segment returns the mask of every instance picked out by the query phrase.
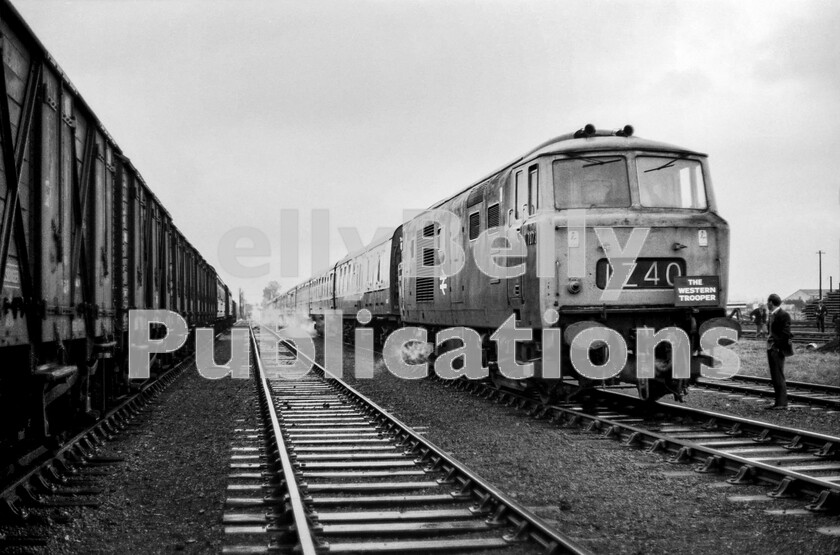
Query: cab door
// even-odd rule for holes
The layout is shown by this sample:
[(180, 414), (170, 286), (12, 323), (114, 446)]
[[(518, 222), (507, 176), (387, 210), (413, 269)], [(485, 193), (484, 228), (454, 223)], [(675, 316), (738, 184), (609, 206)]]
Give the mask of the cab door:
[[(513, 228), (524, 236), (525, 242), (531, 249), (535, 238), (535, 225), (526, 223), (528, 219), (540, 209), (540, 184), (539, 167), (537, 163), (531, 163), (514, 169), (510, 182), (510, 190), (507, 199), (508, 226)], [(524, 289), (528, 286), (527, 282), (528, 272), (526, 275), (508, 279), (508, 302), (515, 309), (520, 308), (524, 302)], [(536, 275), (532, 270), (529, 275)]]

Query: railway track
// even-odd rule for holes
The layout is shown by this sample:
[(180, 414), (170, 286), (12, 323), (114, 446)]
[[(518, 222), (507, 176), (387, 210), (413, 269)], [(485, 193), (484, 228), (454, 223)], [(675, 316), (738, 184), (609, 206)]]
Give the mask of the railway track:
[[(793, 381), (787, 381), (787, 394), (792, 408), (801, 407), (819, 407), (832, 411), (840, 411), (840, 387), (827, 385)], [(769, 378), (737, 375), (730, 379), (720, 380), (701, 378), (692, 386), (709, 390), (728, 393), (746, 397), (753, 397), (774, 398), (774, 391)]]
[(488, 383), (463, 380), (444, 380), (435, 378), (445, 385), (523, 410), (534, 418), (546, 418), (563, 426), (578, 427), (621, 442), (626, 445), (660, 453), (674, 464), (695, 464), (697, 472), (729, 474), (728, 482), (735, 484), (763, 484), (773, 488), (767, 495), (780, 498), (801, 497), (807, 499), (806, 508), (811, 511), (840, 511), (840, 438), (687, 407), (658, 403), (653, 406), (620, 391), (594, 390), (586, 404), (571, 403), (546, 405), (535, 399), (518, 393), (497, 389)]
[[(826, 343), (834, 338), (836, 334), (829, 332), (820, 332), (816, 331), (810, 332), (801, 332), (794, 329), (793, 332), (792, 343), (803, 344), (815, 343), (819, 345)], [(753, 330), (743, 330), (741, 337), (745, 339), (758, 340), (767, 340), (763, 337), (758, 339), (756, 332)]]
[(328, 377), (318, 364), (308, 376), (292, 380), (267, 377), (282, 371), (294, 357), (291, 345), (278, 344), (276, 353), (259, 350), (260, 345), (275, 344), (276, 333), (267, 327), (252, 328), (253, 361), (264, 417), (262, 424), (247, 423), (238, 432), (233, 447), (231, 480), (224, 519), (228, 553), (249, 553), (273, 551), (303, 553), (421, 553), (501, 550), (506, 553), (586, 553), (585, 549), (557, 531), (339, 379)]

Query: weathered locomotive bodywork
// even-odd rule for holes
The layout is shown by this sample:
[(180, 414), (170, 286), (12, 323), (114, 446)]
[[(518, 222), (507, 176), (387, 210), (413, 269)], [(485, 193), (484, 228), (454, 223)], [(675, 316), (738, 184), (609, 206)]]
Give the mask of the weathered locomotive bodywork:
[(0, 443), (4, 447), (28, 437), (36, 438), (54, 434), (82, 413), (92, 417), (105, 410), (129, 388), (125, 363), (129, 310), (140, 308), (170, 309), (183, 315), (191, 327), (218, 324), (236, 314), (227, 287), (219, 281), (214, 270), (182, 235), (168, 213), (62, 71), (11, 5), (4, 1), (0, 3), (3, 90), (0, 96), (0, 139), (2, 147), (2, 173), (0, 177), (0, 278), (2, 306), (0, 333)]
[[(632, 351), (637, 328), (679, 327), (689, 335), (695, 352), (699, 345), (698, 331), (704, 322), (724, 317), (728, 288), (729, 232), (727, 223), (717, 214), (706, 156), (675, 146), (634, 137), (631, 130), (597, 131), (592, 128), (552, 139), (461, 193), (431, 207), (455, 214), (461, 226), (460, 245), (465, 253), (463, 270), (450, 276), (404, 277), (400, 313), (403, 323), (440, 327), (468, 326), (486, 333), (495, 329), (514, 313), (519, 326), (535, 330), (533, 342), (519, 342), (518, 360), (539, 362), (542, 353), (539, 331), (546, 325), (563, 328), (586, 320), (619, 331)], [(525, 266), (521, 276), (506, 279), (494, 278), (477, 267), (475, 248), (481, 234), (495, 227), (511, 227), (523, 237), (524, 255), (513, 260)], [(715, 306), (675, 307), (674, 277), (691, 275), (719, 277), (719, 293)], [(430, 252), (414, 252), (423, 236), (448, 240), (422, 216), (404, 225), (403, 267), (410, 265), (413, 257), (431, 259)], [(633, 267), (626, 283), (611, 295), (607, 290), (612, 271), (611, 254)], [(633, 233), (645, 238), (631, 259), (623, 256)], [(540, 248), (547, 249), (551, 268), (538, 274)], [(546, 323), (545, 314), (556, 311), (559, 319)], [(668, 383), (667, 390), (679, 393), (682, 384)], [(568, 363), (564, 372), (576, 374)], [(695, 359), (694, 374), (700, 370)]]
[[(310, 281), (328, 285), (320, 293), (318, 306), (343, 310), (345, 319), (354, 319), (358, 310), (367, 308), (375, 316), (373, 325), (388, 330), (401, 325), (423, 326), (432, 332), (448, 327), (467, 326), (482, 334), (483, 358), (495, 375), (496, 348), (488, 336), (514, 314), (518, 326), (533, 329), (533, 340), (517, 342), (517, 360), (539, 364), (542, 351), (540, 330), (547, 326), (563, 329), (566, 355), (575, 333), (589, 326), (606, 326), (618, 332), (630, 349), (630, 359), (621, 379), (636, 382), (632, 357), (638, 328), (680, 327), (691, 341), (692, 373), (697, 375), (700, 361), (709, 362), (699, 350), (699, 331), (712, 323), (733, 327), (723, 320), (727, 298), (729, 262), (729, 228), (717, 212), (706, 155), (675, 146), (634, 137), (631, 126), (615, 132), (589, 127), (552, 139), (402, 225), (388, 242), (381, 241), (343, 259), (326, 274)], [(675, 280), (687, 276), (711, 276), (718, 284), (713, 301), (690, 306), (675, 302)], [(486, 250), (478, 248), (486, 234), (512, 234), (520, 239), (505, 260), (494, 259), (499, 266), (521, 269), (505, 278), (487, 272)], [(656, 348), (664, 371), (652, 393), (646, 380), (641, 382), (643, 394), (656, 397), (671, 391), (679, 397), (686, 383), (670, 379), (668, 343)], [(463, 268), (448, 275), (438, 267), (448, 242), (463, 253)], [(378, 282), (370, 277), (384, 275), (379, 267), (372, 269), (370, 260), (389, 252), (389, 282)], [(300, 287), (296, 291), (298, 313), (319, 314), (304, 302)], [(563, 375), (581, 377), (564, 357)], [(557, 385), (534, 381), (544, 391)], [(331, 301), (328, 297), (332, 281), (337, 283)], [(521, 382), (507, 384), (521, 388), (529, 385)], [(432, 274), (416, 270), (434, 267)]]

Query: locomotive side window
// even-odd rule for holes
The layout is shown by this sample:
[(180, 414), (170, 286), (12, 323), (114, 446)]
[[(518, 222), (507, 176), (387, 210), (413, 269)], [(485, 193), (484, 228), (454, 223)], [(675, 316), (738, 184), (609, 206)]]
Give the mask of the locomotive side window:
[(678, 208), (691, 209), (707, 209), (707, 202), (701, 164), (695, 160), (661, 157), (646, 156), (637, 158), (639, 189), (641, 204), (646, 207)]
[(630, 207), (631, 202), (625, 158), (571, 158), (553, 161), (553, 181), (555, 197), (555, 204), (558, 209), (571, 208)]
[(515, 187), (514, 204), (515, 216), (517, 219), (525, 215), (521, 208), (525, 202), (525, 186), (522, 171), (518, 171), (515, 176)]
[(529, 195), (527, 209), (527, 214), (533, 214), (539, 209), (539, 190), (538, 167), (534, 166), (529, 169), (529, 176), (528, 185)]

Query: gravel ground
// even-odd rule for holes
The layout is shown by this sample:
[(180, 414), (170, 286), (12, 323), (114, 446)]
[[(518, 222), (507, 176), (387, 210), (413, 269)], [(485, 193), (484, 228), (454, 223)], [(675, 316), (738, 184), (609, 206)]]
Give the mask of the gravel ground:
[[(378, 362), (373, 380), (356, 380), (349, 376), (353, 367), (353, 348), (345, 347), (345, 376), (348, 382), (413, 427), (429, 427), (426, 436), (479, 474), (596, 553), (692, 553), (703, 554), (840, 553), (840, 537), (814, 533), (819, 527), (840, 526), (838, 516), (774, 516), (764, 513), (768, 509), (802, 509), (803, 500), (770, 500), (767, 487), (726, 485), (722, 476), (696, 474), (688, 467), (667, 464), (659, 455), (645, 453), (576, 429), (568, 429), (526, 417), (523, 412), (480, 399), (426, 380), (408, 381), (395, 378)], [(759, 495), (762, 501), (738, 502), (732, 496)]]
[[(686, 406), (719, 412), (787, 427), (793, 427), (834, 436), (840, 436), (840, 412), (823, 410), (818, 408), (805, 407), (793, 408), (787, 411), (767, 411), (762, 408), (772, 402), (772, 398), (758, 400), (754, 397), (750, 400), (697, 388), (693, 388), (686, 398)], [(664, 400), (669, 403), (673, 401)]]
[[(731, 414), (746, 418), (813, 431), (840, 437), (840, 413), (809, 407), (792, 408), (788, 411), (765, 411), (762, 407), (773, 401), (772, 397), (758, 399), (754, 397), (746, 399), (742, 397), (712, 392), (695, 387), (686, 398), (686, 404), (692, 407)], [(803, 351), (801, 346), (796, 345), (796, 355), (787, 358), (785, 374), (788, 380), (840, 385), (840, 355), (832, 353), (811, 353)], [(741, 362), (740, 374), (754, 376), (769, 377), (764, 342), (748, 340), (740, 343), (738, 350)]]
[[(785, 365), (785, 375), (787, 380), (824, 384), (834, 386), (840, 386), (840, 352), (822, 352), (808, 351), (802, 344), (794, 344), (794, 355), (786, 358)], [(766, 342), (762, 340), (755, 340), (745, 339), (732, 349), (738, 354), (741, 362), (739, 374), (765, 377), (769, 377), (769, 372), (766, 353)]]
[[(529, 419), (523, 413), (428, 381), (406, 381), (395, 378), (379, 363), (374, 380), (348, 381), (413, 427), (428, 427), (427, 436), (482, 476), (597, 553), (840, 553), (840, 538), (813, 533), (819, 527), (840, 526), (837, 516), (770, 516), (764, 509), (800, 509), (803, 500), (732, 502), (732, 495), (764, 495), (768, 490), (757, 486), (727, 486), (720, 476), (696, 475), (689, 467), (668, 465), (660, 457), (624, 447), (596, 435)], [(145, 417), (146, 422), (108, 445), (103, 454), (123, 457), (126, 461), (109, 467), (95, 485), (103, 489), (98, 508), (63, 508), (40, 512), (50, 523), (50, 541), (43, 553), (118, 553), (219, 552), (222, 544), (221, 520), (234, 422), (254, 409), (253, 382), (226, 379), (213, 382), (202, 378), (191, 368), (184, 376), (157, 400)], [(838, 416), (804, 410), (767, 414), (753, 404), (697, 392), (689, 397), (691, 405), (827, 432), (840, 429)], [(345, 376), (353, 367), (352, 349), (345, 348)], [(227, 344), (217, 347), (217, 359), (227, 360)]]
[[(220, 552), (222, 543), (222, 516), (234, 419), (242, 417), (255, 406), (253, 381), (224, 379), (213, 381), (202, 378), (191, 364), (182, 377), (159, 396), (143, 418), (143, 424), (130, 429), (108, 444), (101, 454), (125, 458), (124, 462), (108, 466), (103, 476), (96, 478), (95, 486), (105, 491), (97, 497), (102, 504), (97, 508), (57, 508), (36, 512), (48, 519), (50, 539), (43, 553), (159, 553), (182, 552), (195, 553)], [(229, 343), (226, 336), (224, 341), (217, 341), (216, 355), (217, 361), (226, 361), (229, 354)], [(25, 533), (32, 534), (38, 531), (31, 529)]]

